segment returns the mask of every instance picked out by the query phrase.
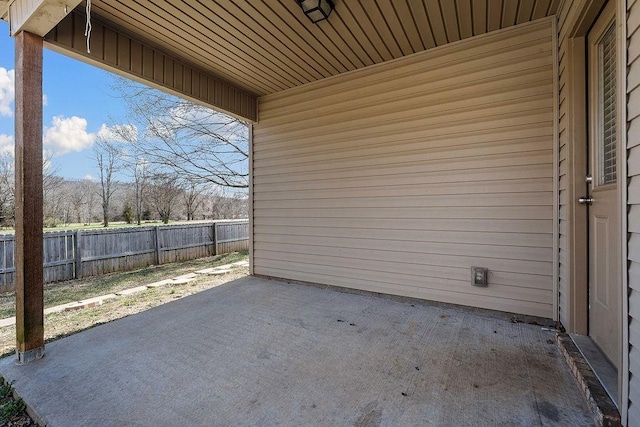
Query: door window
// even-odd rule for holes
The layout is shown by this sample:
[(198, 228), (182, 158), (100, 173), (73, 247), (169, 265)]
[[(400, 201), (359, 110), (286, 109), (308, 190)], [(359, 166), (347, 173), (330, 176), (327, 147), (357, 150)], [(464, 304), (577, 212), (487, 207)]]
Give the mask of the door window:
[(604, 185), (616, 182), (616, 114), (616, 43), (615, 27), (612, 22), (598, 43), (598, 106), (599, 107), (597, 137), (597, 185)]

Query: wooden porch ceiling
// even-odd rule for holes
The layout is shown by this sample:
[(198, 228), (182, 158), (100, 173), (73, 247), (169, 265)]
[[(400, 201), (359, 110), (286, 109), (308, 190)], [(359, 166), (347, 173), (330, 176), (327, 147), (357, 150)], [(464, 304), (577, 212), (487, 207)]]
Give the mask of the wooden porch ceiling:
[(258, 96), (277, 92), (306, 83), (393, 59), (466, 38), (555, 14), (560, 0), (335, 0), (336, 8), (328, 20), (314, 25), (306, 18), (295, 0), (93, 0), (93, 13), (130, 34), (154, 45), (176, 57)]

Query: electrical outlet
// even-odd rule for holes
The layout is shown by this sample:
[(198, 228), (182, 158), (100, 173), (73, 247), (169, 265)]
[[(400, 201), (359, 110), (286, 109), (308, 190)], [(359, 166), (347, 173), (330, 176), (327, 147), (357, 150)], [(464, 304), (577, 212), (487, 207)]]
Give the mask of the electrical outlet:
[(488, 287), (488, 269), (483, 267), (471, 267), (471, 283), (473, 286), (484, 287)]

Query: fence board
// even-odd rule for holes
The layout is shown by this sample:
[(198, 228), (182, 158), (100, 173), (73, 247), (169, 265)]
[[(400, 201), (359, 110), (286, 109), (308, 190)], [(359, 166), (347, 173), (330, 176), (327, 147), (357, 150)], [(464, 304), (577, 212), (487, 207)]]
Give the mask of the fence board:
[[(193, 224), (75, 231), (48, 232), (44, 234), (43, 244), (44, 256), (44, 281), (48, 283), (121, 271), (127, 271), (152, 265), (194, 259), (248, 249), (248, 220), (239, 221), (202, 223)], [(15, 270), (14, 258), (15, 240), (14, 235), (0, 235), (0, 293), (14, 290)]]
[(158, 229), (160, 234), (159, 238), (160, 242), (160, 257), (162, 263), (173, 262), (210, 256), (215, 254), (213, 245), (214, 241), (214, 231), (215, 223), (211, 223), (204, 227), (200, 224), (161, 227)]
[(237, 223), (220, 223), (216, 225), (216, 242), (217, 244), (216, 253), (226, 253), (248, 249), (248, 232), (249, 234), (248, 224), (235, 222)]

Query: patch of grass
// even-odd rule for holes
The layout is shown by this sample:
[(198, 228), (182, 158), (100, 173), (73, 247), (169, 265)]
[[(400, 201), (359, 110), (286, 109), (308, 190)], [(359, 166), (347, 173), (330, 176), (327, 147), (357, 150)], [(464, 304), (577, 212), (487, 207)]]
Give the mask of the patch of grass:
[(0, 422), (7, 423), (23, 413), (26, 409), (26, 405), (22, 399), (12, 399), (5, 403), (0, 406)]
[(10, 382), (3, 381), (1, 385), (0, 386), (0, 402), (3, 401), (12, 396), (13, 390), (13, 385), (14, 381)]
[(22, 399), (14, 399), (13, 394), (13, 382), (8, 382), (3, 379), (0, 388), (0, 425), (5, 426), (10, 425), (31, 426), (36, 425), (26, 413), (26, 405)]
[[(129, 272), (121, 272), (45, 285), (44, 294), (44, 300), (45, 308), (107, 294), (138, 286), (174, 277), (198, 270), (248, 259), (248, 251), (241, 251), (232, 253), (194, 260), (185, 261), (149, 267)], [(15, 316), (15, 292), (0, 295), (0, 319)]]

